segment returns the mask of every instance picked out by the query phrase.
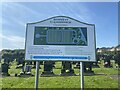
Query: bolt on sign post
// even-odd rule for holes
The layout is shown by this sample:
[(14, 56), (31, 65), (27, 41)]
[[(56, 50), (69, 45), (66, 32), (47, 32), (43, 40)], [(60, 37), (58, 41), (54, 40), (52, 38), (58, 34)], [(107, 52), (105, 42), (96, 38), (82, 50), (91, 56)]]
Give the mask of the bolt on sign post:
[[(89, 62), (95, 62), (96, 60), (96, 55), (95, 32), (95, 25), (93, 24), (89, 24), (82, 22), (81, 22), (70, 17), (64, 16), (56, 16), (39, 22), (31, 23), (27, 23), (26, 34), (25, 53), (25, 60), (28, 61), (67, 61), (72, 61)], [(37, 64), (35, 65), (40, 65), (38, 64)]]

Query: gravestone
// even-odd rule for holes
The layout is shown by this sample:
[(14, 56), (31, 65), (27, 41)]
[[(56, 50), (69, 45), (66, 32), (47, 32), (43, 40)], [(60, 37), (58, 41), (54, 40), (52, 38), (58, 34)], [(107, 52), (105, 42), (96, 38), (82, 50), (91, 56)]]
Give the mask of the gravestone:
[(24, 64), (22, 66), (22, 73), (21, 71), (19, 76), (35, 76), (31, 73), (32, 65), (31, 67), (31, 62), (27, 62), (27, 63), (26, 65), (24, 61)]
[(51, 61), (44, 61), (44, 70), (41, 75), (41, 76), (45, 76), (54, 75), (53, 70), (53, 62)]
[(100, 68), (100, 65), (99, 67), (98, 63), (100, 60), (100, 55), (96, 55), (96, 62), (93, 63), (92, 68)]
[(80, 69), (80, 62), (76, 62), (75, 65), (74, 69), (75, 68)]
[(72, 63), (69, 61), (62, 61), (62, 66), (61, 75), (75, 75), (74, 72), (74, 70), (72, 68)]
[(116, 66), (115, 64), (116, 68), (120, 68), (120, 52), (119, 52), (117, 53), (116, 53), (114, 57), (115, 62)]
[(25, 71), (26, 75), (33, 75), (31, 73), (32, 65), (32, 61), (30, 61), (26, 63), (25, 67)]
[(84, 71), (84, 75), (94, 75), (94, 70), (93, 72), (92, 67), (93, 63), (91, 62), (84, 62), (84, 69), (83, 67)]
[(10, 59), (8, 57), (4, 57), (4, 63), (8, 64), (8, 69), (10, 69), (9, 65), (10, 63)]
[(9, 72), (8, 74), (9, 65), (5, 62), (1, 65), (2, 71), (2, 75), (5, 76), (10, 76)]
[(6, 57), (4, 57), (4, 62), (7, 63), (8, 63), (8, 58)]
[(107, 55), (104, 56), (104, 67), (106, 67), (107, 68), (112, 67), (110, 60), (111, 60), (111, 56), (107, 54)]
[(30, 65), (26, 65), (25, 71), (27, 75), (31, 75), (31, 70), (32, 66)]
[(20, 75), (25, 75), (25, 62), (23, 62), (22, 65), (22, 72), (20, 72)]
[(20, 65), (21, 64), (21, 60), (18, 58), (15, 60), (17, 61), (17, 65)]
[(16, 61), (17, 61), (17, 65), (16, 69), (21, 68), (22, 68), (22, 64), (24, 63), (24, 58), (17, 58)]
[(84, 62), (84, 72), (93, 72), (92, 69), (92, 64), (94, 63), (88, 62)]

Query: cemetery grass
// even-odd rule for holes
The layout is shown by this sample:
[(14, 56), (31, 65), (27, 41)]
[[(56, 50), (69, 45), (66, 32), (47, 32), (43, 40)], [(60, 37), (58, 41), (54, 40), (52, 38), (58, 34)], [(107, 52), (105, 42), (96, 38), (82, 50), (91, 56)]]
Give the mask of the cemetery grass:
[[(95, 75), (89, 76), (84, 76), (85, 81), (84, 85), (85, 83), (85, 88), (118, 88), (118, 80), (115, 78), (110, 77), (113, 75), (118, 75), (118, 69), (113, 67), (114, 68), (104, 68), (101, 62), (100, 67), (101, 68), (93, 68), (93, 70), (95, 73)], [(73, 69), (75, 70), (75, 74), (77, 74), (77, 76), (60, 76), (44, 77), (39, 77), (39, 88), (80, 88), (80, 82), (79, 69)], [(14, 75), (15, 73), (19, 74), (21, 71), (21, 69), (15, 69), (15, 63), (13, 63), (11, 67), (11, 69), (9, 69), (9, 74), (10, 72), (11, 76), (0, 78), (0, 82), (1, 80), (2, 82), (0, 85), (3, 88), (34, 88), (35, 77), (34, 76), (32, 77), (15, 77)], [(61, 66), (61, 62), (57, 62), (56, 65), (57, 69), (55, 69), (53, 70), (56, 75), (59, 75), (61, 71), (60, 72)], [(41, 67), (42, 69), (39, 70), (41, 75), (42, 70), (43, 72), (43, 65), (41, 65)], [(32, 74), (36, 75), (35, 74), (35, 69), (32, 69)]]

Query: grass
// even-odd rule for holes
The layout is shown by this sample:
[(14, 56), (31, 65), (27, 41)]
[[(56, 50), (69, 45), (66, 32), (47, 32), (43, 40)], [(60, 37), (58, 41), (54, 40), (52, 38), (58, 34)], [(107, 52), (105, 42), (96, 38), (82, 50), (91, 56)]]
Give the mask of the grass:
[(118, 68), (93, 68), (93, 70), (95, 73), (96, 74), (100, 74), (113, 75), (118, 75)]
[[(80, 76), (64, 76), (59, 77), (40, 77), (39, 80), (39, 88), (80, 88)], [(116, 80), (113, 79), (106, 76), (85, 76), (85, 88), (118, 88), (118, 84)], [(5, 77), (3, 81), (3, 86), (1, 87), (6, 88), (34, 88), (34, 84), (35, 78), (33, 77), (26, 78), (16, 77)]]
[[(85, 84), (85, 88), (118, 88), (118, 80), (110, 77), (112, 76), (110, 75), (117, 75), (118, 73), (118, 69), (114, 68), (104, 68), (101, 62), (100, 67), (102, 68), (93, 68), (93, 70), (95, 73), (95, 75), (91, 76), (84, 76), (85, 83), (83, 84)], [(80, 76), (54, 76), (52, 77), (39, 77), (39, 88), (80, 88)], [(10, 77), (6, 77), (0, 78), (1, 80), (2, 78), (2, 88), (34, 88), (35, 78), (36, 77), (29, 77), (23, 78), (25, 77), (20, 77), (8, 76)], [(19, 74), (21, 70), (22, 69), (15, 69), (15, 64), (13, 64), (9, 70), (9, 72), (11, 75), (17, 73)], [(55, 74), (59, 75), (61, 71), (60, 67), (61, 69), (61, 62), (57, 62), (56, 65), (56, 69), (53, 70)], [(79, 74), (80, 69), (73, 69), (75, 70), (75, 74)], [(41, 65), (41, 67), (42, 69), (39, 70), (41, 75), (42, 70), (43, 72), (43, 65)], [(32, 69), (32, 72), (35, 76), (35, 69)]]

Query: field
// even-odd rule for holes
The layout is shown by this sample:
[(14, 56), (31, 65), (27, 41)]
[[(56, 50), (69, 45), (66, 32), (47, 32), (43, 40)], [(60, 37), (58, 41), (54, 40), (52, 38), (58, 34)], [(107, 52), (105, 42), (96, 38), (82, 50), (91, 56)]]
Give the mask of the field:
[[(113, 68), (104, 68), (102, 64), (103, 63), (99, 64), (100, 68), (93, 68), (93, 70), (95, 73), (95, 75), (88, 76), (88, 75), (86, 76), (85, 74), (84, 78), (85, 82), (84, 81), (85, 88), (102, 88), (100, 89), (107, 88), (109, 89), (114, 88), (118, 88), (118, 69), (114, 67)], [(57, 76), (45, 77), (39, 77), (39, 88), (56, 88), (54, 89), (61, 88), (80, 88), (80, 78), (79, 71), (81, 70), (77, 69), (73, 69), (75, 70), (75, 74), (78, 74), (75, 76), (59, 76), (60, 72), (61, 72), (60, 69), (55, 69), (53, 70), (56, 75)], [(9, 69), (9, 74), (10, 72), (11, 76), (5, 77), (0, 78), (2, 81), (2, 83), (1, 87), (4, 88), (8, 88), (8, 89), (9, 90), (9, 88), (30, 88), (34, 88), (35, 76), (31, 77), (15, 77), (14, 75), (15, 73), (19, 74), (21, 71), (21, 69), (15, 69), (15, 63), (12, 63), (11, 69)], [(61, 62), (56, 62), (56, 66), (54, 67), (61, 68)], [(43, 72), (43, 65), (40, 66), (42, 69), (39, 70), (40, 74), (41, 74), (42, 70)], [(36, 75), (35, 74), (35, 69), (32, 69), (32, 74)], [(114, 66), (114, 62), (112, 63), (113, 65)]]

